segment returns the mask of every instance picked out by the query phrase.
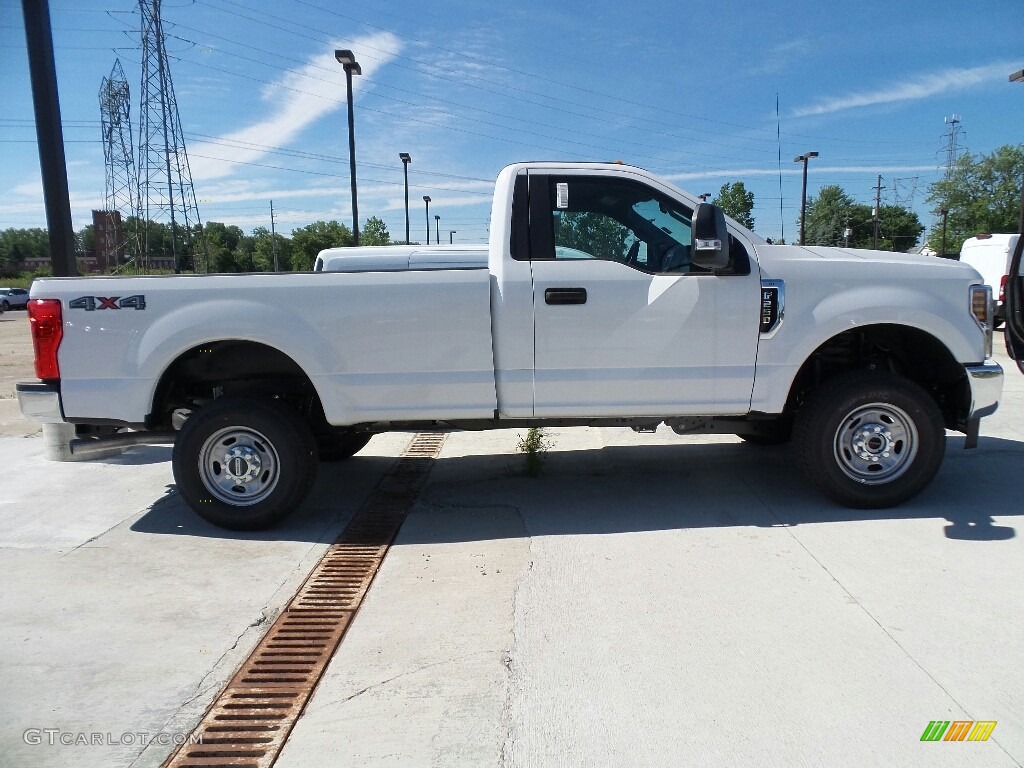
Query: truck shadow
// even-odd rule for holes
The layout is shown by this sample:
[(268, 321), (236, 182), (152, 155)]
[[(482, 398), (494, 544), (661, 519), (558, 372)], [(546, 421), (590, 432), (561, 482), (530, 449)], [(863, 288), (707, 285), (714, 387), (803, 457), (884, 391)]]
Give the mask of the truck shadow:
[[(404, 544), (483, 540), (529, 536), (565, 536), (733, 526), (772, 527), (874, 520), (934, 520), (947, 538), (969, 541), (1004, 541), (1016, 537), (1015, 529), (992, 518), (1022, 515), (1024, 492), (1024, 442), (983, 437), (975, 451), (961, 450), (962, 437), (949, 437), (944, 464), (935, 480), (918, 497), (899, 507), (882, 510), (853, 510), (834, 504), (816, 492), (800, 472), (788, 447), (763, 448), (734, 442), (690, 442), (610, 446), (592, 449), (551, 450), (539, 478), (525, 476), (523, 456), (504, 454), (439, 458), (414, 509), (418, 524), (404, 528), (399, 541)], [(320, 542), (333, 540), (395, 460), (386, 456), (357, 456), (347, 462), (322, 465), (311, 497), (291, 516), (272, 530), (247, 533), (225, 531), (204, 522), (188, 508), (173, 486), (131, 527), (134, 531), (155, 534), (264, 541), (285, 540)], [(522, 524), (495, 524), (511, 516)]]

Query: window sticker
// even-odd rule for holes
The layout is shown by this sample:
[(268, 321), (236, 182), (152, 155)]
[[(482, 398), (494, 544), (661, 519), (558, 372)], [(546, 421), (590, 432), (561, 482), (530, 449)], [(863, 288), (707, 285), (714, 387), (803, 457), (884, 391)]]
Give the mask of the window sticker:
[(556, 183), (556, 199), (557, 197), (556, 205), (558, 209), (567, 209), (569, 204), (568, 201), (568, 183)]

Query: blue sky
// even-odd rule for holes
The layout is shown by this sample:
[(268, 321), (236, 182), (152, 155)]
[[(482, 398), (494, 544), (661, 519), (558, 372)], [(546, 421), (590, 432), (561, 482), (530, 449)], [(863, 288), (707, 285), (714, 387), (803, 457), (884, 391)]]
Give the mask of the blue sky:
[[(423, 195), (429, 195), (445, 242), (453, 229), (456, 242), (485, 241), (493, 177), (505, 164), (521, 160), (620, 160), (650, 169), (693, 193), (717, 192), (723, 183), (742, 180), (755, 195), (755, 230), (764, 237), (796, 239), (801, 177), (794, 155), (818, 150), (809, 170), (809, 195), (825, 184), (839, 184), (859, 202), (873, 202), (877, 174), (883, 175), (883, 202), (909, 204), (931, 226), (927, 190), (945, 162), (944, 119), (956, 113), (962, 121), (961, 146), (975, 154), (1024, 141), (1024, 84), (1008, 84), (1007, 74), (1024, 67), (1024, 6), (1017, 0), (981, 0), (966, 7), (918, 1), (835, 4), (793, 2), (541, 2), (493, 3), (450, 0), (350, 4), (319, 0), (168, 0), (162, 5), (167, 46), (201, 217), (243, 227), (268, 226), (271, 198), (281, 233), (322, 218), (351, 222), (344, 79), (334, 48), (353, 48), (365, 74), (354, 79), (360, 215), (383, 217), (394, 238), (405, 236), (401, 152), (409, 152), (412, 239), (424, 241)], [(132, 117), (137, 120), (140, 70), (138, 5), (124, 0), (50, 0), (75, 229), (90, 223), (90, 209), (103, 206), (104, 172), (97, 92), (117, 56), (132, 87)], [(0, 0), (0, 73), (4, 82), (0, 130), (0, 228), (45, 226), (20, 1)]]

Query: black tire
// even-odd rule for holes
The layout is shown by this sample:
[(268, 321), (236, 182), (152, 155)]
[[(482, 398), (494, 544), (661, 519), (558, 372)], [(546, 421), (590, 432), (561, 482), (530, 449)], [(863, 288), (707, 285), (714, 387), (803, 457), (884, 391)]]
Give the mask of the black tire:
[(308, 426), (298, 414), (278, 401), (227, 398), (219, 400), (191, 414), (182, 427), (175, 443), (172, 460), (174, 476), (179, 492), (198, 515), (214, 525), (231, 530), (260, 530), (278, 523), (300, 505), (312, 487), (317, 467), (316, 443)]
[(933, 399), (916, 383), (895, 374), (871, 372), (851, 372), (827, 381), (811, 394), (796, 415), (793, 434), (797, 459), (813, 485), (829, 498), (847, 507), (869, 509), (893, 507), (915, 496), (933, 479), (943, 460), (945, 445), (944, 419)]
[(333, 435), (324, 435), (318, 439), (319, 453), (319, 461), (324, 462), (340, 462), (350, 458), (367, 445), (373, 435), (372, 433), (354, 433), (356, 434)]
[(0, 308), (4, 312), (10, 311), (10, 305), (8, 301), (7, 300), (3, 300), (0, 304)]

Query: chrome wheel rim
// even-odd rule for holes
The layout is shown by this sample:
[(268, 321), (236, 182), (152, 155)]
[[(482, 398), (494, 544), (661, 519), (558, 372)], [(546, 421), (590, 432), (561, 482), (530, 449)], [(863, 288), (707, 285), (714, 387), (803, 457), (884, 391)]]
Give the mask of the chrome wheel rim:
[(275, 490), (280, 478), (280, 461), (273, 444), (261, 433), (255, 430), (237, 427), (231, 427), (217, 431), (204, 442), (199, 455), (199, 472), (205, 487), (218, 500), (234, 506), (250, 506), (261, 502)]
[(841, 422), (836, 432), (833, 444), (836, 462), (845, 475), (856, 482), (868, 485), (875, 485), (891, 482), (905, 473), (912, 465), (918, 451), (920, 441), (915, 424), (905, 411), (891, 404), (873, 403), (853, 409)]

